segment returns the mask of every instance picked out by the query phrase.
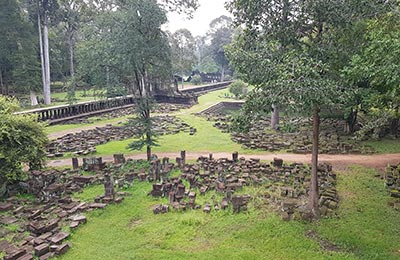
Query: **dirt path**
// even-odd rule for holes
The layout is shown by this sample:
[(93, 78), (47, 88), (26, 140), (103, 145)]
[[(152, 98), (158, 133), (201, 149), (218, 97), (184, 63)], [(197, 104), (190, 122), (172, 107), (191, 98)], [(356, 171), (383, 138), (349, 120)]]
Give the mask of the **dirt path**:
[[(360, 165), (377, 169), (382, 170), (389, 164), (395, 164), (400, 163), (400, 154), (386, 154), (364, 155), (331, 155), (323, 154), (319, 156), (319, 162), (327, 162), (332, 164), (335, 170), (344, 170), (350, 165)], [(272, 161), (276, 157), (281, 158), (285, 161), (293, 162), (310, 163), (311, 161), (311, 154), (265, 154), (263, 155), (238, 155), (241, 157), (245, 157), (246, 159), (253, 158), (258, 158), (262, 160)], [(71, 159), (60, 159), (56, 160), (48, 161), (48, 166), (54, 167), (63, 166), (71, 166)], [(192, 152), (187, 152), (186, 157), (189, 160), (194, 160), (201, 156), (208, 156), (208, 153)], [(168, 157), (173, 160), (180, 155), (177, 153), (156, 153), (159, 158)], [(213, 158), (231, 158), (231, 153), (213, 153)], [(126, 156), (128, 159), (145, 159), (147, 154), (139, 154)], [(104, 156), (102, 161), (109, 162), (113, 160), (112, 156)]]

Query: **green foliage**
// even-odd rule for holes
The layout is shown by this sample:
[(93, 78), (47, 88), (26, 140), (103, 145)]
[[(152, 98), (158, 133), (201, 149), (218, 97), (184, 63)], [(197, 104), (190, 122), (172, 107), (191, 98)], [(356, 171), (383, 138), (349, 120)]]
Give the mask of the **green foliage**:
[(195, 70), (198, 70), (199, 72), (208, 73), (217, 73), (219, 69), (219, 67), (217, 63), (209, 56), (207, 56), (203, 58), (202, 59), (199, 64), (198, 63), (195, 67)]
[(197, 74), (193, 76), (191, 80), (191, 84), (192, 83), (195, 85), (200, 85), (202, 83), (202, 79), (200, 75)]
[(393, 124), (392, 130), (392, 134), (397, 134), (397, 127), (400, 117), (400, 77), (398, 72), (400, 68), (399, 52), (400, 46), (400, 35), (399, 31), (400, 25), (398, 12), (392, 12), (382, 16), (368, 21), (366, 31), (363, 38), (364, 43), (361, 49), (360, 53), (352, 56), (351, 63), (343, 69), (343, 73), (348, 79), (352, 83), (360, 86), (369, 91), (364, 91), (362, 107), (367, 116), (367, 123), (359, 136), (367, 136), (371, 134), (376, 138), (382, 137), (389, 125)]
[[(387, 135), (390, 131), (391, 123), (398, 118), (397, 114), (390, 110), (380, 109), (376, 109), (370, 112), (370, 113), (360, 120), (362, 127), (359, 131), (356, 132), (356, 137), (360, 140), (372, 139), (377, 140)], [(394, 130), (397, 132), (397, 128)]]
[(133, 0), (127, 1), (118, 1), (115, 11), (103, 10), (96, 15), (94, 20), (82, 29), (84, 34), (85, 40), (77, 45), (77, 54), (79, 65), (80, 77), (87, 79), (91, 84), (108, 89), (124, 85), (127, 89), (131, 88), (133, 93), (144, 92), (143, 87), (150, 91), (150, 84), (157, 84), (171, 77), (171, 64), (170, 49), (167, 36), (161, 29), (161, 25), (167, 21), (166, 14), (155, 1), (147, 0), (143, 1)]
[(23, 6), (18, 1), (12, 0), (5, 0), (0, 3), (0, 75), (1, 87), (6, 86), (13, 85), (15, 90), (26, 93), (30, 90), (38, 90), (40, 83), (40, 67), (37, 54), (36, 37), (33, 26), (28, 19), (29, 18), (23, 10)]
[(245, 133), (249, 132), (252, 120), (252, 118), (248, 116), (248, 114), (242, 110), (241, 109), (238, 113), (234, 113), (231, 118), (231, 127), (232, 131), (241, 133)]
[(247, 93), (248, 86), (244, 81), (240, 80), (237, 80), (235, 81), (229, 85), (229, 91), (237, 98), (242, 95)]
[(129, 144), (127, 148), (131, 150), (141, 150), (143, 147), (147, 147), (147, 149), (151, 149), (151, 147), (158, 146), (157, 140), (156, 138), (157, 134), (154, 130), (153, 123), (154, 119), (150, 115), (150, 111), (154, 108), (155, 104), (153, 99), (148, 97), (143, 97), (138, 100), (136, 110), (137, 117), (129, 119), (127, 124), (136, 128), (138, 131), (139, 140), (136, 140)]
[(228, 68), (229, 62), (228, 58), (226, 56), (225, 51), (225, 47), (231, 42), (233, 34), (232, 24), (232, 20), (230, 17), (223, 15), (213, 20), (210, 24), (210, 28), (208, 33), (211, 40), (210, 48), (212, 56), (214, 60), (220, 67), (220, 71), (223, 76), (225, 70)]
[(229, 81), (233, 80), (233, 77), (230, 75), (226, 75), (225, 77), (225, 81)]
[(171, 44), (172, 64), (175, 75), (176, 74), (183, 76), (191, 73), (194, 65), (196, 61), (195, 52), (195, 40), (190, 31), (186, 29), (180, 29), (171, 35), (170, 40)]
[(28, 164), (30, 169), (37, 169), (43, 166), (45, 159), (45, 146), (48, 140), (44, 132), (43, 126), (37, 122), (34, 115), (14, 115), (13, 113), (18, 107), (16, 101), (0, 95), (0, 114), (1, 118), (0, 125), (0, 179), (2, 183), (15, 181), (21, 179), (23, 175), (22, 167), (24, 163)]

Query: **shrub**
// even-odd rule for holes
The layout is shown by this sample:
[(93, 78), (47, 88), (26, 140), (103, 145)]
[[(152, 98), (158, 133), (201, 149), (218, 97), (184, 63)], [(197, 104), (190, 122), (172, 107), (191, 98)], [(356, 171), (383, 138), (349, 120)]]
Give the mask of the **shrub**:
[(195, 85), (200, 85), (202, 83), (202, 79), (200, 75), (194, 75), (191, 80), (191, 82)]
[[(0, 95), (0, 181), (0, 190), (4, 192), (6, 185), (20, 180), (24, 177), (23, 164), (28, 165), (30, 169), (38, 169), (42, 167), (45, 161), (45, 147), (48, 141), (47, 137), (44, 132), (43, 126), (36, 121), (35, 115), (16, 115), (12, 114), (18, 109), (17, 101), (13, 100)], [(0, 194), (1, 196), (5, 194)]]
[(235, 80), (234, 82), (230, 84), (229, 89), (229, 91), (236, 97), (234, 98), (238, 98), (239, 96), (244, 94), (248, 92), (247, 91), (248, 85), (244, 82), (240, 80)]

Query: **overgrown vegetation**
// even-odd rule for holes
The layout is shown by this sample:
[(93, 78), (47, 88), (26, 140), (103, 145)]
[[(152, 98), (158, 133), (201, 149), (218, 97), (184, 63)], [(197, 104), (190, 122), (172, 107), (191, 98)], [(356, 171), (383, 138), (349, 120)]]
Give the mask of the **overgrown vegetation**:
[(6, 185), (22, 179), (24, 175), (23, 168), (23, 164), (27, 164), (30, 169), (38, 169), (43, 166), (45, 159), (45, 146), (48, 140), (44, 133), (44, 129), (42, 125), (36, 122), (36, 119), (34, 115), (12, 115), (18, 108), (18, 104), (16, 100), (7, 98), (1, 95), (0, 96), (0, 181), (0, 197), (6, 193)]

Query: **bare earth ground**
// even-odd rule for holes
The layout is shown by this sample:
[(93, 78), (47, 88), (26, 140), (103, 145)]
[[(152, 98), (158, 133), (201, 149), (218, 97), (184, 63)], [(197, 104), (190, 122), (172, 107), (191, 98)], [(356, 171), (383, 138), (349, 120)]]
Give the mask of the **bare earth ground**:
[[(381, 170), (382, 170), (389, 164), (396, 164), (400, 163), (400, 154), (386, 154), (364, 155), (356, 155), (352, 154), (340, 155), (331, 155), (323, 154), (319, 156), (319, 163), (326, 162), (332, 164), (335, 170), (345, 170), (350, 165), (360, 165)], [(275, 158), (280, 158), (287, 162), (311, 163), (311, 154), (267, 154), (263, 155), (239, 155), (239, 157), (244, 157), (247, 159), (254, 158), (258, 158), (262, 160), (271, 161)], [(71, 159), (61, 159), (49, 161), (47, 165), (51, 167), (68, 166), (72, 165)], [(186, 160), (195, 160), (201, 156), (208, 156), (208, 153), (194, 152), (186, 152)], [(172, 160), (181, 155), (178, 153), (156, 153), (159, 158), (168, 157)], [(231, 158), (231, 153), (213, 153), (213, 158)], [(129, 159), (145, 159), (147, 154), (139, 154), (137, 155), (130, 155), (125, 157)], [(103, 156), (103, 162), (110, 162), (113, 160), (112, 156)]]

